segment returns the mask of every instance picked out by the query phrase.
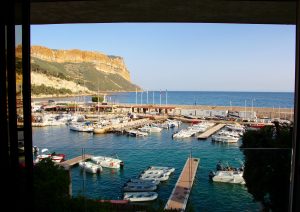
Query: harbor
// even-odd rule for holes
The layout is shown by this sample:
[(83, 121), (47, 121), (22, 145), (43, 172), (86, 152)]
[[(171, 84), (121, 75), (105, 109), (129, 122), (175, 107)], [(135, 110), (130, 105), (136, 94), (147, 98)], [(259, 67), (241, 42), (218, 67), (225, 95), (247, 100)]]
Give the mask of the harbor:
[[(33, 129), (34, 145), (38, 145), (40, 149), (46, 147), (53, 151), (66, 154), (66, 160), (74, 158), (82, 159), (82, 151), (87, 155), (104, 155), (108, 156), (112, 155), (116, 155), (123, 160), (125, 165), (123, 169), (113, 169), (103, 168), (103, 171), (97, 174), (83, 173), (80, 167), (75, 165), (71, 168), (72, 184), (72, 196), (84, 195), (84, 196), (95, 199), (104, 199), (123, 200), (123, 185), (130, 179), (138, 176), (146, 168), (150, 166), (170, 166), (175, 168), (175, 172), (171, 175), (167, 181), (160, 184), (157, 191), (159, 200), (147, 203), (155, 205), (161, 200), (165, 206), (179, 178), (187, 159), (191, 154), (193, 158), (201, 158), (201, 171), (198, 171), (195, 175), (193, 186), (187, 204), (187, 208), (192, 207), (196, 210), (203, 210), (209, 207), (217, 211), (223, 209), (231, 210), (237, 206), (231, 202), (243, 201), (243, 206), (238, 207), (243, 210), (258, 209), (259, 205), (253, 203), (251, 197), (243, 186), (239, 186), (223, 184), (218, 185), (213, 183), (209, 180), (209, 175), (210, 171), (215, 169), (215, 165), (221, 159), (235, 166), (239, 165), (238, 159), (242, 159), (242, 154), (238, 148), (240, 143), (229, 145), (214, 143), (209, 138), (200, 143), (196, 137), (191, 137), (184, 140), (172, 140), (172, 135), (174, 131), (188, 127), (188, 125), (183, 123), (179, 128), (164, 129), (161, 133), (153, 133), (145, 137), (134, 137), (112, 133), (108, 134), (98, 134), (70, 131), (68, 126), (63, 125), (59, 126), (52, 126)], [(227, 196), (222, 206), (215, 205), (215, 199), (224, 197)], [(209, 195), (214, 195), (213, 199), (206, 197)]]
[[(240, 111), (235, 112), (231, 107), (202, 107), (198, 105), (180, 106), (159, 105), (155, 106), (128, 104), (109, 104), (94, 108), (88, 103), (78, 102), (76, 108), (61, 107), (62, 102), (57, 101), (51, 105), (47, 102), (42, 111), (34, 111), (33, 116), (33, 135), (33, 145), (40, 149), (47, 148), (53, 152), (61, 153), (66, 155), (66, 160), (60, 164), (69, 168), (72, 185), (70, 191), (72, 196), (84, 196), (89, 198), (121, 201), (125, 200), (126, 204), (133, 204), (141, 199), (147, 204), (159, 208), (162, 204), (165, 209), (191, 210), (202, 211), (208, 208), (218, 211), (234, 211), (237, 207), (241, 210), (246, 211), (259, 210), (260, 205), (252, 201), (251, 195), (247, 191), (245, 185), (218, 182), (220, 173), (212, 180), (211, 174), (215, 169), (217, 163), (221, 160), (230, 167), (239, 167), (243, 157), (240, 147), (244, 130), (255, 130), (268, 125), (272, 125), (272, 120), (278, 120), (278, 114), (288, 113), (280, 120), (288, 122), (290, 110), (281, 108), (280, 113), (266, 117), (260, 117), (256, 112), (260, 109), (249, 107), (239, 107)], [(166, 178), (156, 170), (157, 178), (163, 180), (158, 185), (143, 184), (142, 188), (129, 180), (153, 177), (149, 172), (149, 167), (160, 167), (172, 167), (176, 170)], [(109, 157), (116, 156), (124, 162), (124, 167), (120, 168), (105, 167), (113, 164), (108, 164), (101, 166), (93, 161), (92, 157), (100, 157)], [(201, 158), (201, 171), (197, 171), (198, 164)], [(215, 204), (221, 197), (223, 204)], [(269, 107), (264, 110), (273, 110)], [(236, 203), (243, 201), (242, 205)]]

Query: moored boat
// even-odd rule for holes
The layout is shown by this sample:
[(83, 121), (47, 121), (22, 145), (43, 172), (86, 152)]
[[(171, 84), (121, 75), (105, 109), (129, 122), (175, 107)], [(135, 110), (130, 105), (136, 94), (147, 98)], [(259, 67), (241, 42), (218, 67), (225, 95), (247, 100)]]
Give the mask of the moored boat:
[(124, 191), (138, 191), (136, 192), (141, 191), (153, 191), (157, 189), (157, 186), (152, 184), (153, 185), (149, 184), (143, 184), (145, 185), (139, 184), (125, 184), (125, 186), (123, 188)]
[(124, 164), (125, 163), (121, 160), (117, 158), (110, 157), (104, 156), (95, 156), (90, 159), (97, 164), (101, 165), (102, 167), (118, 169), (119, 168), (123, 168)]
[(140, 177), (140, 179), (145, 180), (152, 180), (165, 181), (169, 179), (169, 175), (165, 174), (155, 174), (157, 175), (151, 174), (141, 174)]
[(157, 185), (161, 182), (159, 180), (151, 179), (145, 179), (135, 178), (131, 178), (129, 182), (127, 183), (134, 183), (141, 184), (148, 183), (152, 183), (156, 185)]
[(34, 162), (37, 163), (44, 159), (49, 158), (55, 163), (59, 163), (65, 160), (65, 154), (56, 154), (55, 152), (51, 153), (48, 149), (45, 148), (41, 150), (42, 154), (37, 155), (37, 156)]
[(127, 200), (129, 200), (131, 202), (139, 202), (152, 201), (156, 199), (157, 199), (158, 195), (156, 192), (127, 192), (125, 193), (124, 194), (124, 198), (122, 199)]
[(86, 171), (86, 172), (93, 173), (93, 174), (98, 173), (102, 171), (102, 167), (100, 165), (92, 163), (93, 162), (84, 162), (83, 161), (79, 162), (79, 164), (80, 168)]
[(236, 184), (245, 184), (245, 181), (243, 177), (243, 171), (218, 171), (216, 172), (212, 172), (210, 175), (211, 179), (215, 182), (233, 183)]
[(147, 169), (150, 170), (161, 170), (165, 172), (169, 172), (173, 173), (175, 170), (176, 169), (172, 167), (168, 167), (156, 166), (151, 166)]
[(243, 175), (244, 167), (236, 168), (232, 167), (227, 164), (227, 166), (225, 166), (219, 161), (216, 166), (216, 171), (211, 171), (209, 175), (209, 178), (215, 182), (233, 183), (236, 184), (245, 184), (245, 179), (244, 181)]

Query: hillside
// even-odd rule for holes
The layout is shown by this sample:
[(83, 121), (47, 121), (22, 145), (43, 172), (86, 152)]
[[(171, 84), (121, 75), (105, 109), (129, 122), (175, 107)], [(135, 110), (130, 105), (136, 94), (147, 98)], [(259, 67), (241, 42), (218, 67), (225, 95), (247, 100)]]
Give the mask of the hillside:
[[(31, 82), (33, 86), (40, 86), (42, 85), (56, 89), (67, 89), (72, 91), (72, 93), (76, 93), (80, 92), (89, 93), (95, 92), (99, 90), (102, 91), (135, 91), (136, 89), (141, 90), (141, 88), (130, 82), (130, 74), (125, 65), (123, 58), (116, 56), (108, 56), (102, 53), (77, 50), (54, 50), (39, 46), (33, 46), (31, 49), (31, 68), (32, 80)], [(16, 51), (17, 53), (17, 57), (21, 47), (17, 47)]]

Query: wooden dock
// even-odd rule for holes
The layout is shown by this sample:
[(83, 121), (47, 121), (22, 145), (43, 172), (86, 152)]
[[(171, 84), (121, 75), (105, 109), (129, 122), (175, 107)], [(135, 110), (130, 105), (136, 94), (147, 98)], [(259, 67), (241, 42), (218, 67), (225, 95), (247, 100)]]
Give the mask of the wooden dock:
[(214, 126), (201, 134), (196, 138), (200, 139), (206, 139), (213, 134), (225, 126), (225, 124), (218, 124)]
[(59, 165), (65, 167), (63, 168), (68, 168), (73, 166), (81, 161), (90, 159), (90, 158), (94, 156), (92, 155), (86, 154), (84, 155), (78, 156), (69, 160), (64, 161), (59, 164)]
[(180, 211), (184, 211), (186, 207), (187, 203), (191, 190), (195, 177), (200, 160), (199, 158), (191, 158), (189, 157), (186, 162), (184, 167), (174, 188), (165, 207), (165, 210), (171, 210), (171, 209)]

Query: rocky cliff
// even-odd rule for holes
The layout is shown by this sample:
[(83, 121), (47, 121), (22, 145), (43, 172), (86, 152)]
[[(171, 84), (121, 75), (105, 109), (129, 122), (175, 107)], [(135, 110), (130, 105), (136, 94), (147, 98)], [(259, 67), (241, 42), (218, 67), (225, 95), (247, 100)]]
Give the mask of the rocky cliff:
[[(31, 81), (33, 87), (34, 85), (36, 89), (44, 88), (40, 90), (43, 94), (48, 86), (50, 90), (57, 89), (67, 89), (74, 93), (88, 93), (102, 91), (132, 91), (141, 90), (141, 88), (130, 81), (130, 74), (126, 67), (124, 60), (120, 57), (116, 56), (108, 56), (102, 53), (77, 50), (53, 50), (46, 47), (38, 46), (32, 46), (31, 51)], [(19, 69), (21, 70), (22, 47), (18, 46), (16, 49), (16, 55)]]
[(41, 46), (31, 46), (31, 57), (40, 59), (44, 61), (60, 63), (90, 63), (94, 64), (96, 69), (99, 71), (112, 74), (117, 74), (119, 75), (128, 81), (130, 81), (130, 74), (126, 66), (122, 57), (116, 56), (109, 56), (99, 52), (88, 51), (84, 51), (76, 49), (70, 50), (56, 50)]

